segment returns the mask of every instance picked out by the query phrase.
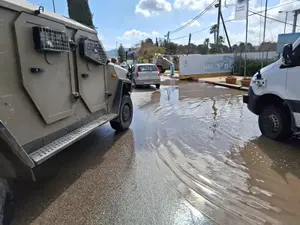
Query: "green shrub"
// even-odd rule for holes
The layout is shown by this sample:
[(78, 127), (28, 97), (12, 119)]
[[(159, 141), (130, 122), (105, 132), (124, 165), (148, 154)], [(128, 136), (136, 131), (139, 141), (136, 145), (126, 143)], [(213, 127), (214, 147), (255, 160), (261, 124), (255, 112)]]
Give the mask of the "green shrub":
[[(253, 59), (247, 59), (247, 76), (248, 76), (252, 77), (260, 68), (261, 70), (261, 60)], [(240, 57), (235, 61), (235, 63), (233, 67), (232, 73), (235, 75), (239, 76), (243, 76), (244, 74), (244, 58)], [(264, 62), (264, 66), (266, 66), (274, 62), (272, 61), (267, 61), (269, 62)]]

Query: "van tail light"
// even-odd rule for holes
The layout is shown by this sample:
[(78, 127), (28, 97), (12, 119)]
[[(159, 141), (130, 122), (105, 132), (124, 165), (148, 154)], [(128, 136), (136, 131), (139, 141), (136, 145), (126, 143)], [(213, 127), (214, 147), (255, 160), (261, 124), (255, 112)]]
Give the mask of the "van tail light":
[(158, 73), (158, 77), (160, 73), (160, 72), (158, 67), (156, 65), (156, 69)]
[(139, 77), (139, 73), (140, 72), (136, 71), (136, 76)]

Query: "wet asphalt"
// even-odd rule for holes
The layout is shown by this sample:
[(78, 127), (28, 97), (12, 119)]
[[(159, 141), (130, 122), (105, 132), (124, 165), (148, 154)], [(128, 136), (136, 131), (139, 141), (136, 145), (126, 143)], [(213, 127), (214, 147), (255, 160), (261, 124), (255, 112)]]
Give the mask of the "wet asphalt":
[(25, 183), (18, 192), (14, 225), (45, 224), (97, 225), (102, 224), (146, 225), (233, 224), (300, 224), (300, 139), (296, 137), (284, 143), (274, 142), (261, 136), (257, 123), (257, 116), (251, 113), (242, 102), (244, 92), (211, 86), (203, 83), (191, 83), (166, 80), (159, 91), (153, 87), (136, 89), (132, 94), (134, 106), (134, 117), (131, 127), (127, 132), (120, 134), (115, 133), (108, 124), (102, 127), (37, 168), (38, 179), (37, 183)]

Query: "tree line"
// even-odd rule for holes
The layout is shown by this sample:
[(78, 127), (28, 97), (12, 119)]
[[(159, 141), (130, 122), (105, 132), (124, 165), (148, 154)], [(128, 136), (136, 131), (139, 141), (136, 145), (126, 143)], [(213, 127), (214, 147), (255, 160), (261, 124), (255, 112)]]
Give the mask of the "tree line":
[[(238, 52), (244, 52), (246, 48), (246, 44), (242, 42), (238, 44), (234, 44), (231, 49), (225, 44), (225, 40), (223, 36), (219, 36), (217, 39), (217, 25), (215, 24), (210, 27), (210, 34), (213, 34), (213, 42), (208, 38), (205, 39), (202, 44), (197, 45), (193, 43), (188, 44), (184, 45), (175, 43), (171, 41), (169, 42), (165, 39), (160, 39), (156, 38), (155, 42), (150, 38), (145, 39), (133, 46), (133, 49), (136, 53), (137, 57), (139, 61), (152, 61), (152, 60), (156, 53), (173, 55), (184, 54), (203, 54), (230, 53), (235, 51)], [(70, 18), (75, 20), (92, 28), (95, 28), (93, 21), (93, 15), (89, 7), (88, 0), (67, 0), (68, 5), (68, 9)], [(247, 43), (247, 51), (253, 52), (256, 51), (276, 51), (276, 43), (268, 42), (261, 43), (259, 47), (254, 47), (251, 43)], [(121, 44), (118, 50), (119, 60), (121, 62), (125, 61), (125, 49)]]
[[(151, 62), (156, 53), (162, 54), (173, 55), (180, 55), (189, 53), (190, 54), (218, 54), (223, 53), (244, 52), (246, 48), (245, 42), (241, 42), (233, 45), (231, 49), (226, 45), (224, 43), (225, 41), (223, 36), (220, 36), (217, 44), (215, 37), (212, 43), (208, 37), (203, 42), (203, 44), (199, 44), (197, 45), (192, 43), (184, 45), (172, 42), (168, 42), (164, 39), (157, 39), (154, 41), (150, 38), (143, 40), (132, 47), (132, 49), (136, 54), (137, 60), (141, 62)], [(265, 42), (256, 47), (250, 43), (247, 43), (247, 52), (268, 51), (276, 51), (276, 43), (269, 42)], [(118, 47), (119, 62), (125, 61), (125, 50), (121, 43), (119, 49)]]

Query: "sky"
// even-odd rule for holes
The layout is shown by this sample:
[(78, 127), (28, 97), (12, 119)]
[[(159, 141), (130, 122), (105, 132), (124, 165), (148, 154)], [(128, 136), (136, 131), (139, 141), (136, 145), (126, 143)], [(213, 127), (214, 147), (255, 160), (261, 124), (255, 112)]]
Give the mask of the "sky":
[[(164, 38), (168, 31), (172, 31), (181, 26), (197, 15), (215, 0), (111, 0), (107, 1), (99, 0), (89, 0), (89, 4), (94, 17), (94, 25), (97, 27), (98, 35), (107, 50), (114, 49), (121, 44), (125, 47), (130, 47), (144, 39), (151, 38), (155, 41), (155, 38)], [(170, 39), (179, 44), (188, 44), (188, 34), (192, 32), (192, 43), (198, 44), (202, 44), (205, 38), (209, 38), (213, 43), (213, 35), (209, 33), (209, 29), (212, 25), (217, 23), (217, 9), (213, 8), (203, 15), (196, 21), (181, 31), (172, 33)], [(268, 0), (268, 7), (267, 16), (282, 22), (267, 19), (266, 40), (276, 42), (278, 34), (283, 33), (286, 13), (279, 13), (279, 11), (291, 11), (296, 9), (300, 9), (300, 1), (292, 0)], [(262, 42), (263, 36), (263, 26), (264, 18), (258, 15), (250, 15), (254, 12), (259, 12), (263, 15), (265, 0), (250, 0), (249, 5), (249, 18), (248, 41), (256, 45)], [(232, 44), (241, 42), (245, 42), (245, 37), (246, 31), (245, 20), (234, 20), (225, 24), (228, 31), (229, 38)], [(225, 21), (234, 19), (235, 11), (235, 0), (222, 0), (222, 13)], [(68, 16), (67, 0), (54, 0), (57, 13)], [(26, 0), (34, 4), (44, 6), (46, 10), (53, 11), (52, 0)], [(292, 31), (293, 13), (288, 13), (286, 32), (288, 33)], [(299, 14), (297, 31), (300, 30), (300, 16)], [(225, 36), (223, 26), (220, 30), (220, 35)]]

